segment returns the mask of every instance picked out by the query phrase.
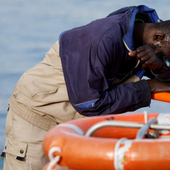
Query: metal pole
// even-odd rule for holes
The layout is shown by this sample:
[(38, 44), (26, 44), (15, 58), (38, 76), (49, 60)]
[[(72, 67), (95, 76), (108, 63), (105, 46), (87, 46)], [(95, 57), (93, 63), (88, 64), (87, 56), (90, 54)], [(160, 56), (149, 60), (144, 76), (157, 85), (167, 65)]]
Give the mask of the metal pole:
[[(114, 126), (119, 127), (135, 128), (141, 128), (146, 124), (140, 123), (131, 122), (121, 121), (102, 121), (104, 122), (100, 122), (94, 125), (89, 129), (88, 130), (85, 135), (87, 137), (91, 136), (95, 131), (103, 127), (107, 127), (111, 126), (116, 127)], [(165, 125), (155, 124), (151, 124), (150, 127), (150, 129), (157, 130), (170, 130), (170, 125)]]

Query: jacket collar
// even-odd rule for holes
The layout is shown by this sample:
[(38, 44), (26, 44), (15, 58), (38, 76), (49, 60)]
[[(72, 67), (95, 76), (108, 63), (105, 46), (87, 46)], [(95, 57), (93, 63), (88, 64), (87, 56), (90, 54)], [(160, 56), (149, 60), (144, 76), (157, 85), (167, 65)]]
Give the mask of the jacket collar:
[(161, 20), (160, 20), (155, 10), (151, 8), (146, 7), (148, 6), (141, 5), (140, 6), (134, 7), (130, 9), (129, 18), (129, 27), (128, 31), (123, 37), (123, 41), (126, 47), (129, 51), (131, 51), (135, 50), (134, 40), (133, 37), (133, 33), (135, 21), (136, 14), (139, 12), (144, 12), (148, 14), (150, 18), (152, 23), (157, 23), (163, 21)]

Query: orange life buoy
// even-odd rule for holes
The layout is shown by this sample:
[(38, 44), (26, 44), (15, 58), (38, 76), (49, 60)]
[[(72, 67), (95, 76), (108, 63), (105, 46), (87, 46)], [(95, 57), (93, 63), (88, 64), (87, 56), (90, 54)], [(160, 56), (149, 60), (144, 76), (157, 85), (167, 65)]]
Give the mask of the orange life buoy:
[(161, 101), (170, 103), (170, 93), (166, 92), (163, 92), (159, 93), (153, 93), (152, 95), (152, 99)]
[[(55, 169), (55, 165), (65, 166), (73, 170), (124, 170), (147, 170), (145, 169), (154, 170), (170, 170), (170, 114), (166, 113), (129, 113), (127, 114), (100, 116), (75, 120), (60, 124), (55, 127), (48, 132), (43, 142), (43, 149), (47, 157), (51, 160), (50, 165), (48, 165), (43, 169), (46, 170)], [(147, 138), (143, 135), (146, 134), (152, 138)]]

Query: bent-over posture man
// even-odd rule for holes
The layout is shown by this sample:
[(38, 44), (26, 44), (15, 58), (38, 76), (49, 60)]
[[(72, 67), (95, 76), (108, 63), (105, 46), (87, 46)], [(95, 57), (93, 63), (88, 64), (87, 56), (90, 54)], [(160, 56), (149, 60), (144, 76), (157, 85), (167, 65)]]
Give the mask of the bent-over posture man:
[[(170, 69), (168, 60), (170, 59), (170, 21), (166, 21), (162, 22), (158, 17), (154, 9), (151, 9), (145, 6), (134, 6), (121, 9), (112, 13), (107, 17), (96, 20), (84, 26), (72, 29), (62, 33), (59, 39), (45, 56), (44, 60), (33, 68), (24, 73), (16, 85), (13, 93), (9, 101), (9, 110), (6, 122), (6, 133), (7, 137), (3, 153), (2, 155), (5, 157), (4, 170), (41, 170), (43, 166), (48, 162), (42, 150), (42, 141), (47, 131), (56, 125), (69, 120), (81, 118), (83, 116), (94, 116), (123, 113), (129, 111), (133, 111), (142, 107), (149, 106), (151, 101), (151, 94), (155, 92), (170, 91)], [(130, 79), (136, 75), (141, 78), (143, 74), (149, 77), (149, 80), (137, 80)]]

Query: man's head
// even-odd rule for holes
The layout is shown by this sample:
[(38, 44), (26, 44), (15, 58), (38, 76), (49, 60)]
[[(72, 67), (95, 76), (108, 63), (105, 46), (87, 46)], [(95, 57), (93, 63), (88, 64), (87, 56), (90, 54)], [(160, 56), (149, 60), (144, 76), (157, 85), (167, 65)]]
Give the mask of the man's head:
[(145, 29), (147, 33), (143, 35), (147, 35), (143, 38), (145, 38), (144, 43), (146, 44), (150, 44), (151, 46), (154, 50), (156, 54), (161, 56), (164, 55), (170, 60), (170, 20), (159, 23), (152, 23), (146, 24), (146, 29)]

